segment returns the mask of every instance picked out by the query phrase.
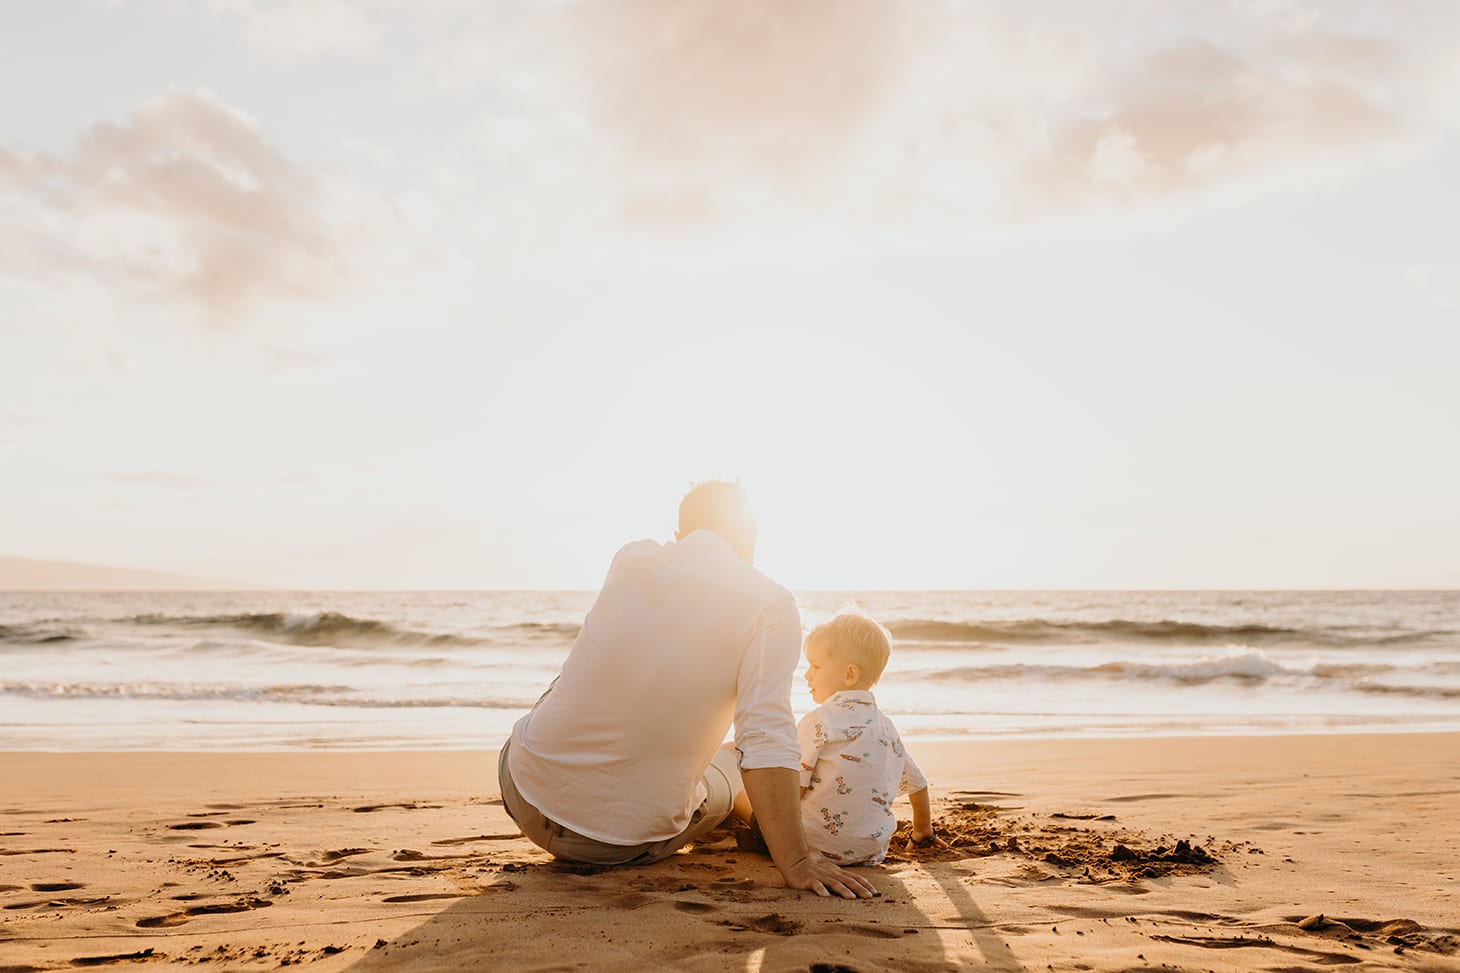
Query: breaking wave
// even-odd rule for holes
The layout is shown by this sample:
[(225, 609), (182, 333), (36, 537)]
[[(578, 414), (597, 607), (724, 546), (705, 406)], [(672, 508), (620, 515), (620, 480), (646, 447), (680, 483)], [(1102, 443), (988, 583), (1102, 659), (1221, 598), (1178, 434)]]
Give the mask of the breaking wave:
[(1055, 680), (1106, 679), (1141, 681), (1161, 681), (1186, 685), (1199, 685), (1226, 679), (1245, 684), (1258, 684), (1275, 677), (1292, 676), (1315, 676), (1315, 671), (1289, 669), (1256, 652), (1244, 652), (1222, 657), (1168, 664), (1116, 661), (1087, 666), (1033, 665), (1022, 664), (964, 667), (918, 674), (920, 678), (936, 681), (978, 681), (996, 679), (1034, 678)]
[(73, 641), (78, 637), (70, 631), (49, 629), (32, 626), (10, 626), (0, 625), (0, 643), (41, 644), (61, 643)]
[(176, 616), (161, 614), (131, 616), (123, 621), (137, 625), (158, 627), (228, 629), (256, 634), (269, 640), (302, 645), (340, 645), (385, 644), (413, 646), (480, 646), (500, 644), (504, 636), (551, 637), (569, 639), (576, 636), (579, 625), (527, 622), (497, 627), (498, 637), (489, 637), (415, 631), (386, 622), (332, 611), (310, 613), (280, 612), (194, 616)]
[(927, 619), (892, 620), (886, 625), (896, 638), (916, 641), (981, 643), (1070, 644), (1139, 640), (1148, 642), (1177, 644), (1238, 642), (1245, 643), (1303, 643), (1325, 645), (1370, 645), (1422, 641), (1442, 632), (1413, 632), (1389, 636), (1367, 636), (1324, 629), (1303, 629), (1257, 624), (1213, 625), (1171, 620), (1147, 621), (1116, 619), (1097, 621), (1059, 621), (1030, 618), (1007, 621), (962, 622)]
[(1413, 686), (1391, 685), (1362, 682), (1356, 688), (1361, 691), (1372, 694), (1428, 699), (1460, 699), (1460, 687), (1450, 686)]
[(256, 703), (302, 703), (314, 706), (373, 708), (433, 708), (454, 707), (488, 709), (526, 710), (534, 703), (532, 699), (491, 699), (458, 697), (394, 698), (356, 694), (361, 691), (350, 686), (301, 684), (254, 687), (220, 684), (12, 682), (0, 683), (0, 698), (7, 696), (35, 699), (115, 699), (171, 701), (226, 701)]

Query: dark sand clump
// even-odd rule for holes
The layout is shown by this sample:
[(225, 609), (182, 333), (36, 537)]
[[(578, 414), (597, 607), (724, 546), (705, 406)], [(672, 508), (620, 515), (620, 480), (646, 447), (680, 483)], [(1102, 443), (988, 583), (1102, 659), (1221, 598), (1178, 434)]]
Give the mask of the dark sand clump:
[[(1114, 816), (1059, 813), (1044, 815), (1007, 813), (1010, 809), (969, 801), (954, 800), (939, 808), (935, 823), (939, 835), (951, 846), (944, 850), (918, 850), (917, 857), (951, 860), (1010, 854), (1040, 862), (1066, 873), (1077, 872), (1081, 881), (1096, 882), (1150, 878), (1207, 872), (1220, 864), (1220, 854), (1229, 854), (1242, 847), (1242, 843), (1223, 842), (1219, 850), (1169, 835), (1156, 836), (1120, 828)], [(911, 824), (902, 822), (894, 838), (890, 861), (904, 860), (899, 850), (907, 843)]]

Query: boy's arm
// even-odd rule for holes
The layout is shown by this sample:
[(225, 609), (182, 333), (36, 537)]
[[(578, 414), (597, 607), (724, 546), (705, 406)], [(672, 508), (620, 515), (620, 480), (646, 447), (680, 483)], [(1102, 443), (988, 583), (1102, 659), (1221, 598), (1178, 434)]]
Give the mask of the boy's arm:
[(947, 848), (947, 843), (936, 835), (932, 820), (928, 784), (926, 778), (899, 739), (898, 744), (902, 750), (903, 766), (900, 790), (908, 794), (913, 813), (912, 829), (906, 849), (911, 850), (918, 847)]
[(911, 850), (916, 847), (933, 847), (944, 848), (948, 847), (947, 843), (936, 835), (932, 821), (928, 789), (926, 786), (908, 795), (913, 813), (912, 828), (907, 848)]

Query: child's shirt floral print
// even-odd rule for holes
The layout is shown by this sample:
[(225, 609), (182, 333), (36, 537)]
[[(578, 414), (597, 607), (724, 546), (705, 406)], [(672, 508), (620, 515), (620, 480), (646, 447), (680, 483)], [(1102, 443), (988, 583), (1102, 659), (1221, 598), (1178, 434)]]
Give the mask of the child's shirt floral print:
[(925, 778), (905, 749), (891, 720), (877, 707), (874, 695), (867, 690), (846, 690), (835, 693), (800, 721), (797, 731), (801, 750), (801, 786), (807, 788), (802, 801), (803, 826), (810, 847), (840, 864), (876, 864), (885, 858), (896, 823), (891, 799), (898, 794), (914, 792), (928, 786)]

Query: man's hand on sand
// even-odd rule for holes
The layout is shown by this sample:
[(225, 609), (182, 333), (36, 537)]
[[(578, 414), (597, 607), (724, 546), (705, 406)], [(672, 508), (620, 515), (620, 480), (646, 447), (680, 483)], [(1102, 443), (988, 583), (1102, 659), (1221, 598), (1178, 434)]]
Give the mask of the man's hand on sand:
[(789, 888), (814, 892), (820, 896), (838, 895), (848, 899), (873, 897), (881, 894), (868, 882), (859, 876), (843, 870), (817, 853), (812, 853), (792, 865), (783, 873)]

